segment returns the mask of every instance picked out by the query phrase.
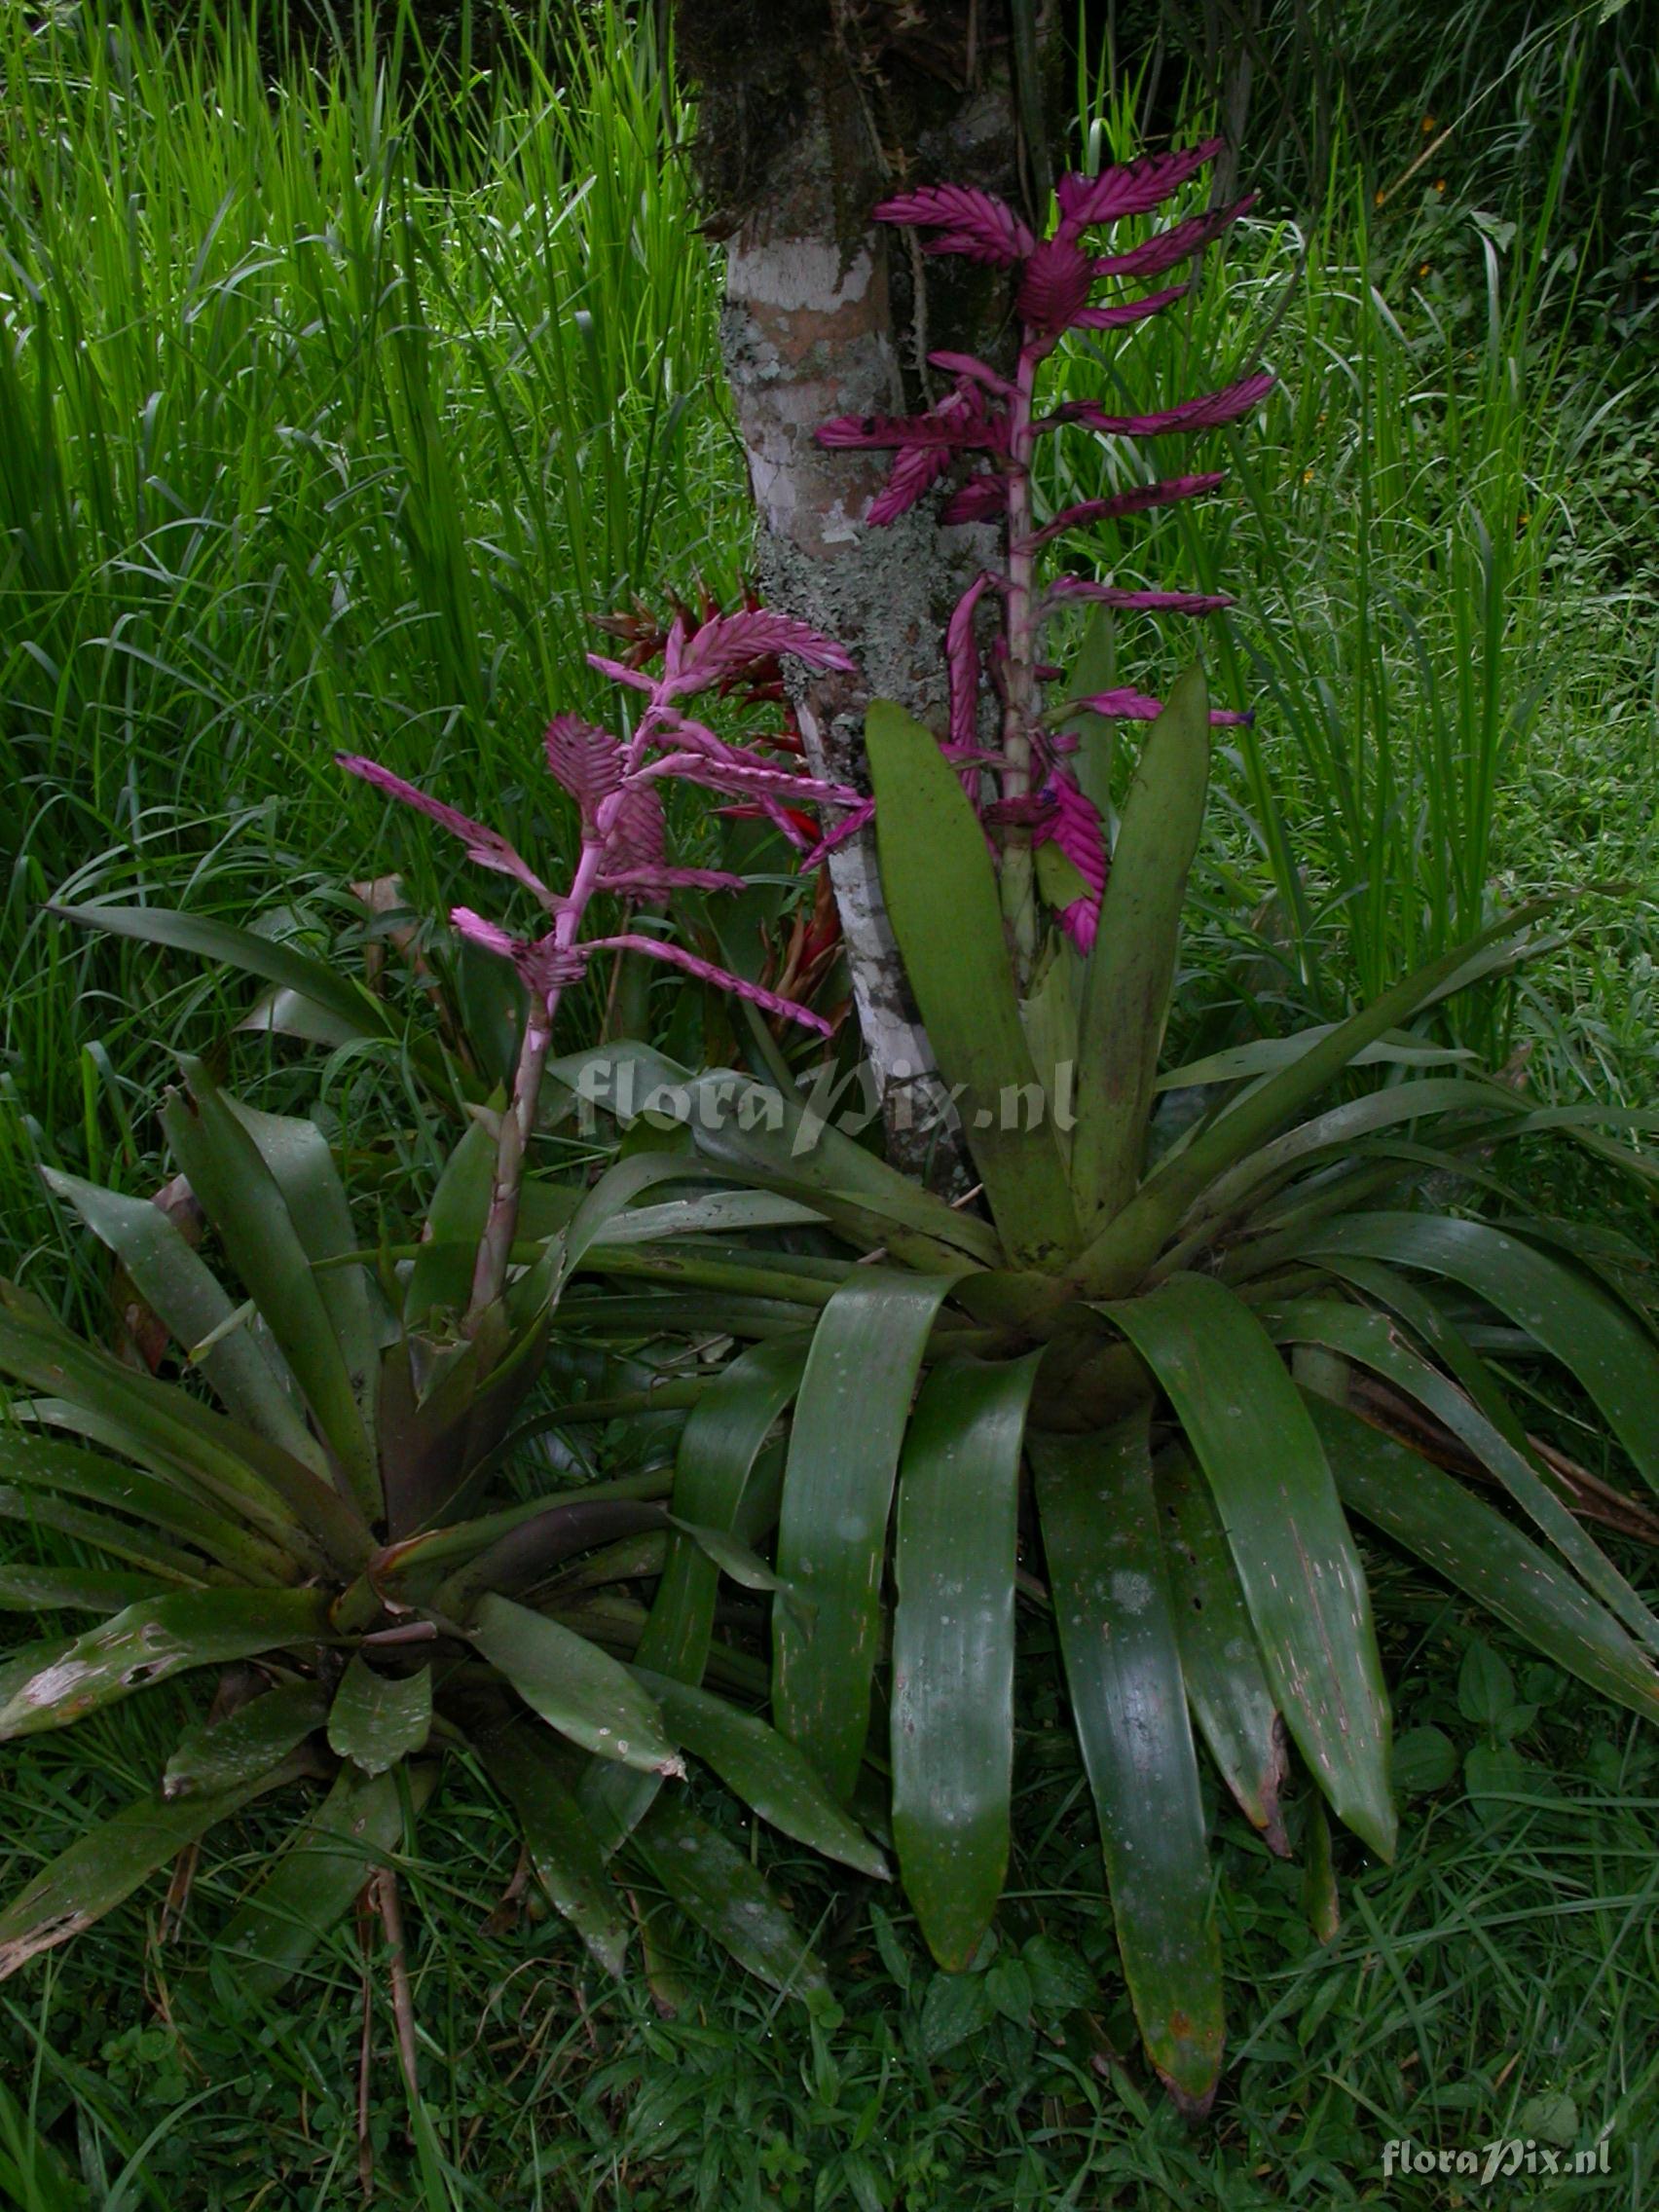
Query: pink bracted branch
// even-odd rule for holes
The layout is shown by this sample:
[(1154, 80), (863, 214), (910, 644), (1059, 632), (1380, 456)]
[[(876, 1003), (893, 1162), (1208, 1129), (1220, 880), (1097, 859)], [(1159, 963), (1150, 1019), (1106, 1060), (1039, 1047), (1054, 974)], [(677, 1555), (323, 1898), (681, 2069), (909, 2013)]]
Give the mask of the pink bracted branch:
[(505, 1286), (527, 1156), (560, 997), (597, 952), (619, 951), (656, 958), (828, 1037), (830, 1026), (812, 1010), (710, 964), (678, 944), (634, 931), (584, 940), (581, 934), (588, 907), (601, 893), (628, 900), (660, 897), (676, 888), (743, 889), (743, 879), (720, 870), (674, 866), (667, 860), (659, 783), (670, 776), (757, 800), (766, 814), (782, 814), (784, 799), (844, 816), (826, 829), (820, 852), (867, 818), (867, 803), (854, 790), (757, 758), (682, 714), (681, 702), (784, 653), (814, 667), (851, 673), (855, 665), (840, 645), (798, 621), (755, 608), (733, 615), (715, 615), (693, 628), (678, 618), (663, 643), (663, 669), (657, 677), (595, 654), (591, 665), (645, 698), (640, 718), (627, 741), (571, 714), (555, 718), (544, 734), (547, 767), (579, 810), (580, 841), (575, 870), (563, 896), (549, 890), (506, 839), (368, 759), (341, 754), (339, 766), (431, 818), (460, 840), (475, 864), (520, 882), (553, 920), (545, 934), (526, 940), (464, 905), (452, 909), (451, 922), (461, 936), (513, 964), (529, 994), (525, 1030), (509, 1101), (501, 1117), (491, 1203), (477, 1257), (465, 1326), (473, 1333)]
[[(1060, 913), (1063, 926), (1085, 948), (1092, 939), (1108, 864), (1103, 826), (1060, 758), (1076, 745), (1051, 727), (1082, 705), (1104, 717), (1146, 720), (1161, 712), (1159, 702), (1133, 689), (1109, 690), (1045, 715), (1039, 692), (1059, 674), (1039, 657), (1044, 619), (1066, 601), (1092, 601), (1117, 608), (1203, 617), (1232, 604), (1225, 594), (1126, 590), (1086, 578), (1059, 575), (1038, 590), (1035, 556), (1056, 536), (1091, 523), (1203, 495), (1221, 484), (1219, 473), (1179, 476), (1068, 508), (1038, 529), (1031, 515), (1032, 460), (1038, 438), (1074, 423), (1101, 434), (1136, 438), (1197, 431), (1234, 422), (1257, 405), (1275, 380), (1266, 371), (1155, 413), (1124, 417), (1095, 401), (1069, 401), (1044, 416), (1035, 411), (1039, 371), (1068, 330), (1124, 329), (1160, 313), (1188, 291), (1185, 282), (1136, 296), (1093, 297), (1102, 280), (1152, 277), (1193, 261), (1253, 204), (1253, 196), (1173, 224), (1117, 253), (1098, 252), (1091, 232), (1160, 207), (1215, 157), (1223, 142), (1214, 140), (1058, 181), (1055, 224), (1042, 240), (1003, 201), (952, 183), (921, 187), (877, 206), (876, 219), (916, 229), (928, 253), (957, 255), (1011, 273), (1023, 336), (1014, 375), (1005, 376), (971, 354), (937, 351), (929, 359), (954, 382), (938, 405), (915, 417), (838, 418), (817, 432), (825, 447), (893, 450), (891, 475), (866, 517), (879, 526), (911, 508), (966, 458), (976, 464), (940, 510), (942, 525), (1006, 520), (1007, 569), (978, 576), (957, 606), (945, 639), (951, 710), (945, 752), (977, 797), (987, 770), (1000, 784), (980, 811), (1000, 839), (1003, 909), (1024, 969), (1035, 955), (1038, 924), (1031, 846), (1052, 839), (1076, 866), (1088, 891)], [(975, 634), (978, 604), (992, 587), (1001, 600), (1001, 627), (984, 654)], [(988, 682), (999, 712), (1000, 750), (989, 751), (978, 740), (980, 706)], [(1248, 716), (1217, 710), (1215, 724), (1245, 721)]]

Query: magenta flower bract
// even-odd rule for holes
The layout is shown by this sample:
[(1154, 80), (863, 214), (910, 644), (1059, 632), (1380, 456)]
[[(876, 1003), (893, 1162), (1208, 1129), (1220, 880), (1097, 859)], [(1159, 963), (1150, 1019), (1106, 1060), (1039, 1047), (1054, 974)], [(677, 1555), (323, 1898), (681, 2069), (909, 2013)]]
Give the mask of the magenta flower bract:
[(678, 620), (667, 637), (662, 675), (653, 677), (592, 654), (589, 662), (648, 700), (629, 740), (570, 713), (553, 718), (543, 737), (547, 768), (579, 810), (580, 847), (572, 881), (563, 897), (550, 891), (505, 838), (369, 759), (337, 755), (341, 767), (423, 813), (459, 839), (475, 864), (519, 881), (553, 919), (553, 928), (537, 939), (521, 938), (464, 905), (452, 909), (451, 922), (461, 936), (513, 964), (549, 1025), (562, 989), (581, 977), (591, 956), (605, 950), (635, 952), (669, 963), (823, 1035), (830, 1026), (813, 1011), (729, 973), (666, 940), (631, 932), (585, 940), (579, 934), (588, 906), (602, 893), (629, 900), (664, 898), (676, 889), (743, 890), (745, 879), (726, 871), (669, 864), (659, 784), (670, 777), (761, 801), (762, 812), (781, 813), (783, 800), (846, 814), (848, 822), (826, 830), (826, 847), (866, 817), (857, 791), (758, 757), (683, 715), (680, 702), (783, 653), (817, 669), (851, 672), (855, 666), (843, 646), (803, 622), (757, 608), (711, 618), (692, 631)]
[[(1213, 159), (1223, 141), (1214, 139), (1057, 182), (1053, 227), (1040, 240), (1007, 203), (978, 189), (946, 183), (916, 188), (880, 203), (875, 217), (919, 231), (926, 253), (959, 256), (1011, 274), (1023, 339), (1012, 377), (962, 351), (935, 350), (929, 363), (952, 379), (948, 393), (918, 416), (839, 417), (817, 431), (825, 447), (892, 451), (891, 473), (866, 518), (873, 525), (888, 524), (916, 505), (963, 460), (975, 464), (940, 506), (939, 520), (948, 526), (1007, 520), (1008, 571), (981, 572), (963, 595), (946, 629), (949, 723), (944, 750), (988, 827), (1003, 834), (1004, 903), (1025, 967), (1034, 950), (1028, 841), (1057, 841), (1089, 888), (1059, 919), (1081, 947), (1091, 942), (1108, 863), (1104, 831), (1094, 809), (1057, 761), (1078, 740), (1053, 731), (1040, 707), (1039, 688), (1059, 674), (1038, 656), (1044, 618), (1068, 602), (1090, 602), (1114, 608), (1204, 617), (1233, 604), (1226, 594), (1124, 588), (1111, 582), (1063, 574), (1038, 590), (1035, 554), (1063, 533), (1209, 493), (1223, 481), (1220, 473), (1183, 474), (1067, 507), (1039, 529), (1032, 523), (1030, 485), (1035, 441), (1069, 424), (1128, 439), (1198, 432), (1235, 422), (1258, 404), (1276, 380), (1266, 370), (1154, 412), (1123, 416), (1096, 399), (1069, 401), (1041, 416), (1034, 405), (1038, 370), (1069, 330), (1124, 330), (1164, 311), (1190, 289), (1186, 282), (1140, 294), (1094, 295), (1102, 282), (1152, 277), (1195, 260), (1255, 203), (1253, 195), (1169, 225), (1121, 251), (1101, 251), (1093, 234), (1108, 225), (1156, 210)], [(1106, 718), (1142, 720), (1157, 717), (1160, 702), (1124, 687), (1076, 702)], [(986, 751), (978, 738), (980, 704), (989, 683), (1003, 723), (1001, 751)], [(993, 587), (1003, 600), (1000, 631), (985, 651), (976, 632), (980, 602)], [(1248, 715), (1215, 709), (1216, 725), (1247, 722)], [(1024, 869), (1023, 904), (1010, 884), (1016, 864)]]

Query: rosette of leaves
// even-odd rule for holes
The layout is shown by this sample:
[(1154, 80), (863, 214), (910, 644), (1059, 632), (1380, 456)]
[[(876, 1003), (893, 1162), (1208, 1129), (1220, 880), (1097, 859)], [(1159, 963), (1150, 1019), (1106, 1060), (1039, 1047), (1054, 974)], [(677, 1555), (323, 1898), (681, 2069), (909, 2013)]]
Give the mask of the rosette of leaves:
[[(1659, 1519), (1531, 1433), (1523, 1390), (1552, 1372), (1637, 1477), (1659, 1488), (1659, 1351), (1639, 1251), (1538, 1210), (1504, 1176), (1514, 1148), (1552, 1137), (1651, 1186), (1653, 1162), (1613, 1134), (1655, 1122), (1604, 1108), (1544, 1109), (1435, 1039), (1435, 1007), (1540, 946), (1537, 908), (1517, 912), (1339, 1022), (1161, 1067), (1188, 877), (1205, 815), (1216, 712), (1196, 666), (1160, 701), (1077, 681), (1056, 710), (1042, 706), (1041, 614), (1067, 596), (1196, 615), (1196, 601), (1038, 576), (1029, 493), (1032, 439), (1067, 421), (1129, 438), (1237, 419), (1272, 380), (1131, 420), (1086, 402), (1041, 416), (1036, 374), (1066, 327), (1129, 325), (1167, 300), (1089, 305), (1097, 277), (1148, 275), (1195, 252), (1237, 208), (1103, 256), (1086, 239), (1093, 225), (1155, 207), (1210, 148), (1062, 182), (1051, 240), (979, 194), (927, 187), (882, 212), (1018, 276), (1025, 339), (1014, 379), (957, 360), (958, 388), (925, 418), (831, 424), (827, 442), (898, 450), (878, 523), (918, 498), (965, 455), (975, 469), (943, 519), (1010, 519), (1006, 566), (986, 572), (951, 627), (952, 722), (941, 734), (878, 702), (866, 721), (881, 873), (891, 922), (978, 1183), (973, 1204), (945, 1205), (835, 1130), (829, 1103), (605, 1051), (560, 1070), (585, 1096), (611, 1095), (623, 1120), (644, 1067), (653, 1114), (681, 1120), (691, 1155), (815, 1209), (845, 1258), (682, 1253), (663, 1274), (654, 1311), (756, 1340), (696, 1410), (704, 1484), (735, 1407), (783, 1362), (793, 1406), (772, 1554), (773, 1716), (846, 1802), (887, 1778), (898, 1870), (940, 1964), (965, 1969), (984, 1937), (1010, 1864), (1015, 1613), (1024, 1528), (1051, 1614), (1094, 1802), (1123, 1969), (1151, 2061), (1184, 2106), (1205, 2107), (1222, 2064), (1225, 2022), (1200, 1754), (1272, 1852), (1288, 1851), (1280, 1802), (1293, 1751), (1311, 1786), (1310, 1849), (1326, 1834), (1323, 1807), (1378, 1856), (1396, 1849), (1387, 1696), (1355, 1523), (1369, 1524), (1606, 1697), (1659, 1718), (1659, 1616), (1585, 1526), (1592, 1518), (1651, 1541)], [(1072, 756), (1120, 719), (1148, 723), (1113, 840), (1076, 777)], [(1031, 865), (1043, 836), (1062, 842), (1080, 879), (1050, 896)], [(982, 653), (972, 628), (980, 599), (1002, 606), (1001, 636)], [(1141, 503), (1195, 495), (1213, 477), (1156, 484)], [(770, 1342), (811, 1322), (804, 1358)], [(616, 1325), (641, 1325), (639, 1296), (617, 1298)]]
[[(806, 628), (754, 611), (672, 632), (658, 680), (618, 672), (653, 696), (627, 743), (568, 716), (547, 731), (548, 767), (578, 803), (582, 837), (570, 889), (556, 894), (499, 835), (364, 760), (345, 764), (438, 820), (480, 865), (528, 890), (551, 927), (533, 940), (460, 907), (456, 927), (516, 969), (526, 995), (513, 1090), (474, 1116), (436, 1187), (419, 1240), (408, 1249), (363, 1250), (328, 1143), (313, 1123), (249, 1110), (195, 1064), (162, 1110), (166, 1134), (234, 1292), (161, 1207), (55, 1174), (52, 1186), (116, 1256), (151, 1325), (179, 1347), (181, 1376), (146, 1375), (76, 1338), (30, 1299), (0, 1285), (0, 1371), (21, 1390), (0, 1434), (0, 1513), (118, 1565), (11, 1564), (0, 1568), (0, 1604), (109, 1615), (86, 1633), (21, 1648), (0, 1668), (0, 1742), (64, 1726), (175, 1675), (228, 1668), (212, 1710), (170, 1758), (158, 1790), (72, 1847), (0, 1912), (0, 1974), (81, 1930), (210, 1827), (263, 1792), (320, 1774), (331, 1786), (222, 1938), (243, 1988), (268, 1993), (293, 1972), (400, 1838), (446, 1753), (465, 1750), (511, 1804), (540, 1886), (607, 1967), (619, 1966), (627, 1926), (606, 1861), (625, 1839), (683, 1908), (781, 1987), (810, 1988), (822, 1972), (746, 1860), (655, 1785), (684, 1777), (687, 1751), (789, 1834), (874, 1874), (883, 1860), (796, 1749), (744, 1706), (702, 1686), (711, 1663), (754, 1698), (755, 1671), (713, 1649), (715, 1555), (739, 1559), (752, 1503), (739, 1492), (704, 1502), (697, 1530), (704, 1565), (646, 1634), (622, 1587), (660, 1568), (669, 1530), (662, 1473), (505, 1503), (497, 1476), (513, 1455), (512, 1420), (548, 1366), (556, 1312), (571, 1274), (608, 1244), (650, 1255), (661, 1238), (803, 1218), (797, 1203), (719, 1190), (682, 1158), (635, 1154), (589, 1190), (524, 1184), (556, 1007), (594, 952), (614, 948), (667, 961), (816, 1031), (823, 1017), (662, 938), (581, 934), (595, 896), (744, 888), (741, 878), (668, 861), (659, 782), (670, 774), (726, 793), (835, 804), (843, 793), (726, 744), (683, 710), (694, 693), (782, 648), (823, 665), (846, 656)], [(271, 978), (328, 1008), (328, 973), (309, 967)], [(618, 1822), (604, 1779), (607, 1768), (637, 1779)], [(667, 1180), (678, 1189), (660, 1207), (635, 1202)], [(585, 1756), (597, 1763), (583, 1802), (574, 1793)]]

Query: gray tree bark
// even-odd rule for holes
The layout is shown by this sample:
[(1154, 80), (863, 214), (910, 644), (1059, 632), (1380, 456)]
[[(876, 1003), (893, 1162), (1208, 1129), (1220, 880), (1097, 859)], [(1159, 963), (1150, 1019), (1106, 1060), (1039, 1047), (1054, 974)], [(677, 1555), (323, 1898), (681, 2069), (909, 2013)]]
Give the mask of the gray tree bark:
[[(887, 696), (942, 731), (947, 704), (942, 637), (954, 601), (996, 552), (996, 534), (984, 528), (940, 530), (932, 497), (889, 528), (870, 530), (862, 519), (886, 471), (886, 457), (818, 447), (816, 427), (836, 415), (907, 412), (927, 403), (940, 382), (925, 355), (945, 346), (998, 359), (1014, 336), (1007, 286), (995, 273), (922, 259), (907, 235), (869, 221), (874, 203), (907, 185), (950, 178), (1030, 204), (1033, 166), (1022, 136), (1014, 47), (997, 9), (912, 0), (904, 9), (817, 0), (755, 7), (746, 0), (679, 0), (680, 52), (702, 102), (701, 170), (715, 206), (709, 228), (727, 243), (723, 353), (757, 513), (759, 584), (767, 605), (808, 620), (849, 645), (862, 677), (813, 676), (795, 694), (803, 738), (815, 770), (868, 788), (862, 731), (867, 700)], [(915, 1165), (929, 1153), (940, 1084), (884, 911), (873, 832), (865, 832), (830, 857), (857, 1013), (894, 1152)]]

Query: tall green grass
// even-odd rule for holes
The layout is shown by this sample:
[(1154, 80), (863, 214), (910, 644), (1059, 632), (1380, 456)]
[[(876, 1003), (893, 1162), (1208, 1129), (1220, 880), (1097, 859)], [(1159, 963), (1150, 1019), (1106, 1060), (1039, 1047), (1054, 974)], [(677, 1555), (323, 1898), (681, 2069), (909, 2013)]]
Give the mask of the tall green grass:
[(50, 1232), (18, 1155), (108, 1147), (160, 1067), (142, 1042), (174, 1033), (201, 977), (144, 952), (87, 942), (39, 916), (48, 893), (153, 899), (244, 917), (326, 885), (401, 865), (423, 904), (437, 901), (427, 844), (332, 768), (335, 749), (371, 752), (544, 849), (563, 834), (533, 762), (548, 713), (596, 702), (587, 616), (659, 583), (734, 585), (745, 541), (740, 459), (720, 417), (715, 293), (682, 163), (686, 109), (669, 93), (650, 35), (609, 8), (526, 41), (511, 80), (475, 84), (461, 106), (405, 20), (400, 55), (359, 41), (356, 58), (268, 86), (250, 28), (208, 10), (169, 43), (121, 12), (6, 10), (0, 24), (0, 756), (10, 854), (0, 968), (10, 1004), (8, 1088), (33, 1129), (10, 1116), (1, 1160), (13, 1249)]

